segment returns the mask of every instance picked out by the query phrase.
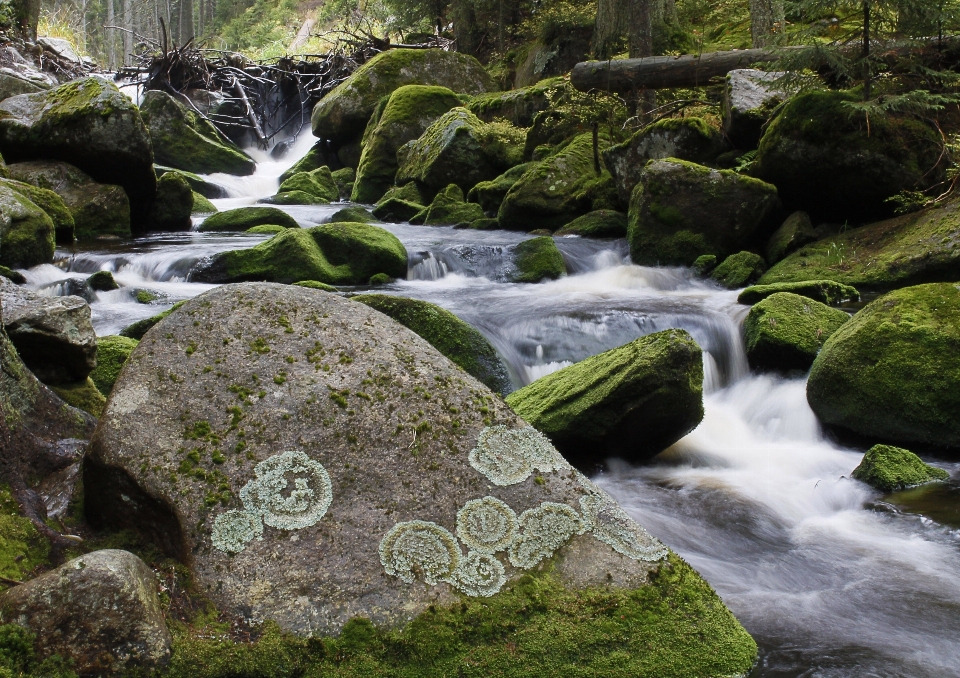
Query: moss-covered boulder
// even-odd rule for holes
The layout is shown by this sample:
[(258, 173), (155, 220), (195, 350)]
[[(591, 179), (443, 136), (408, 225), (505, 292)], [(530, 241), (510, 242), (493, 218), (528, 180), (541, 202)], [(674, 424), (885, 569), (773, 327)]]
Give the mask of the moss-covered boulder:
[(489, 181), (479, 182), (470, 189), (467, 197), (470, 202), (478, 203), (486, 214), (496, 215), (508, 191), (516, 184), (526, 171), (533, 167), (535, 163), (524, 163), (511, 168), (499, 176)]
[(102, 394), (109, 395), (115, 383), (124, 364), (138, 344), (140, 340), (122, 336), (113, 335), (97, 338), (97, 367), (90, 373), (90, 378)]
[(64, 382), (50, 385), (51, 390), (66, 403), (95, 417), (100, 417), (106, 404), (106, 398), (98, 389), (92, 379), (88, 377), (75, 382)]
[(717, 266), (717, 256), (710, 254), (705, 254), (696, 258), (691, 265), (691, 267), (697, 275), (702, 277), (707, 275)]
[(397, 183), (416, 182), (424, 196), (430, 196), (454, 182), (466, 193), (479, 182), (493, 179), (511, 167), (521, 163), (524, 132), (506, 123), (484, 123), (466, 109), (459, 107), (451, 110), (435, 121), (404, 153), (396, 177)]
[(87, 280), (87, 284), (93, 291), (109, 291), (119, 289), (119, 285), (110, 271), (102, 270), (91, 275)]
[(379, 203), (372, 212), (375, 217), (381, 221), (389, 223), (393, 223), (408, 222), (426, 209), (423, 205), (406, 201), (398, 198), (390, 198)]
[[(51, 190), (11, 179), (0, 179), (0, 184), (9, 188), (18, 193), (44, 211), (51, 219), (54, 225), (55, 233), (56, 244), (73, 245), (75, 238), (75, 222), (73, 216), (62, 198)], [(121, 193), (123, 191), (118, 187), (114, 187)]]
[(438, 193), (429, 206), (410, 219), (411, 223), (430, 225), (454, 225), (472, 222), (485, 217), (483, 210), (478, 204), (465, 202), (463, 192), (457, 184), (451, 184), (446, 188)]
[(326, 204), (340, 200), (340, 191), (328, 166), (323, 166), (312, 171), (296, 173), (285, 180), (280, 186), (277, 194), (260, 202), (283, 205), (301, 205)]
[(451, 109), (461, 105), (460, 99), (454, 92), (445, 87), (406, 85), (394, 91), (382, 109), (378, 108), (377, 113), (369, 121), (363, 140), (363, 149), (350, 199), (355, 202), (370, 203), (378, 201), (393, 184), (399, 167), (397, 150), (406, 143), (417, 139), (439, 118)]
[(140, 108), (143, 119), (150, 132), (156, 162), (173, 168), (201, 174), (223, 173), (243, 176), (253, 174), (256, 168), (256, 162), (234, 144), (220, 134), (211, 123), (167, 93), (157, 90), (150, 90), (145, 94)]
[(711, 278), (727, 289), (734, 289), (741, 288), (759, 279), (766, 269), (766, 265), (763, 257), (749, 251), (741, 251), (726, 258), (712, 271)]
[(867, 117), (848, 106), (863, 99), (859, 92), (833, 91), (811, 91), (797, 96), (787, 103), (769, 126), (761, 141), (754, 174), (777, 186), (788, 209), (802, 209), (818, 220), (859, 223), (893, 215), (894, 205), (886, 201), (901, 191), (922, 188), (938, 182), (944, 169), (940, 166), (942, 141), (938, 130), (914, 117), (895, 114)]
[[(578, 217), (598, 209), (610, 209), (615, 207), (616, 195), (611, 175), (603, 169), (598, 175), (594, 162), (592, 134), (582, 134), (571, 141), (564, 149), (527, 170), (506, 194), (498, 212), (498, 220), (504, 229), (529, 231), (539, 228), (556, 230)], [(601, 140), (601, 150), (606, 144)]]
[(955, 283), (940, 283), (904, 288), (885, 295), (868, 304), (827, 341), (813, 365), (807, 385), (807, 398), (813, 410), (824, 423), (879, 440), (903, 444), (923, 444), (948, 448), (960, 447), (960, 338), (960, 287)]
[[(39, 160), (12, 164), (8, 166), (11, 178), (54, 192), (62, 199), (74, 222), (74, 232), (76, 239), (83, 241), (105, 236), (131, 237), (130, 202), (124, 190), (118, 185), (97, 184), (88, 174), (65, 162)], [(60, 236), (58, 231), (58, 242), (66, 242)]]
[(271, 207), (256, 206), (254, 207), (244, 207), (228, 210), (214, 214), (203, 221), (199, 227), (199, 231), (244, 231), (254, 226), (270, 224), (282, 226), (286, 228), (299, 228), (299, 225), (294, 218), (277, 208)]
[(403, 85), (424, 85), (445, 87), (458, 93), (474, 95), (496, 90), (495, 86), (483, 67), (476, 59), (465, 54), (434, 49), (419, 50), (403, 49), (391, 49), (381, 53), (357, 69), (351, 76), (323, 98), (314, 108), (311, 119), (313, 134), (323, 139), (330, 139), (339, 144), (359, 138), (380, 100)]
[(778, 262), (801, 247), (818, 239), (809, 216), (806, 212), (798, 211), (791, 214), (769, 239), (766, 246), (765, 253), (767, 262), (771, 264)]
[(536, 283), (546, 279), (556, 279), (566, 274), (566, 267), (561, 253), (550, 236), (540, 236), (521, 242), (513, 248), (514, 264), (514, 270), (511, 276), (512, 282)]
[(225, 188), (218, 184), (209, 181), (198, 175), (187, 171), (168, 167), (161, 165), (154, 165), (154, 170), (158, 179), (168, 172), (175, 171), (181, 174), (188, 182), (193, 190), (208, 199), (216, 199), (229, 197), (229, 193)]
[(331, 223), (336, 222), (373, 223), (377, 223), (377, 219), (368, 209), (358, 206), (351, 206), (339, 210), (332, 215), (329, 220)]
[(249, 249), (228, 251), (215, 255), (192, 272), (190, 280), (197, 282), (219, 283), (257, 280), (288, 283), (304, 280), (315, 280), (333, 285), (364, 284), (376, 273), (385, 273), (392, 277), (405, 277), (407, 270), (407, 253), (400, 241), (387, 231), (374, 225), (355, 223), (331, 223), (304, 229), (289, 229)]
[(55, 226), (50, 217), (39, 207), (21, 193), (7, 186), (0, 185), (0, 265), (12, 268), (29, 268), (40, 264), (52, 262), (56, 245)]
[(554, 233), (558, 236), (573, 235), (591, 238), (622, 238), (626, 236), (627, 228), (627, 217), (624, 213), (612, 210), (596, 210), (574, 220)]
[(338, 291), (336, 287), (314, 280), (304, 280), (292, 283), (293, 285), (310, 289), (336, 293)]
[(181, 301), (174, 304), (171, 308), (153, 316), (135, 322), (120, 331), (119, 336), (134, 339), (138, 341), (142, 339), (146, 332), (184, 304), (185, 302)]
[(444, 355), (493, 391), (502, 395), (512, 390), (508, 372), (493, 347), (480, 332), (447, 310), (425, 301), (377, 294), (353, 296), (352, 301), (363, 303), (388, 316), (407, 327), (426, 340)]
[(192, 205), (191, 214), (211, 214), (219, 211), (217, 207), (208, 199), (199, 193), (192, 191)]
[(797, 283), (779, 283), (767, 285), (754, 285), (743, 290), (738, 297), (738, 303), (752, 305), (776, 293), (785, 292), (806, 297), (828, 305), (835, 305), (844, 301), (858, 301), (860, 296), (856, 288), (829, 280), (817, 280)]
[(686, 331), (674, 329), (645, 336), (618, 348), (597, 355), (541, 378), (508, 396), (506, 401), (521, 417), (550, 438), (566, 458), (577, 463), (596, 463), (614, 455), (632, 461), (642, 461), (655, 455), (681, 438), (698, 425), (704, 415), (702, 395), (703, 374), (701, 349)]
[(356, 180), (356, 169), (351, 167), (345, 167), (331, 172), (331, 176), (337, 186), (341, 200), (349, 200), (352, 193), (354, 184)]
[(928, 282), (960, 280), (960, 200), (952, 200), (944, 205), (857, 228), (823, 238), (801, 248), (770, 268), (759, 282), (767, 284), (827, 279), (855, 286), (859, 289), (885, 289)]
[(948, 472), (925, 463), (915, 454), (905, 449), (887, 445), (874, 445), (865, 454), (861, 462), (852, 472), (850, 476), (884, 492), (891, 492), (921, 485), (932, 482), (949, 480)]
[(491, 92), (473, 97), (465, 106), (480, 119), (486, 122), (492, 122), (498, 119), (505, 119), (515, 126), (527, 128), (532, 126), (535, 116), (551, 107), (550, 97), (564, 88), (565, 82), (562, 78), (550, 78), (529, 86), (502, 92)]
[(177, 172), (170, 172), (163, 175), (157, 182), (157, 199), (151, 212), (150, 219), (150, 230), (159, 231), (185, 231), (190, 230), (192, 226), (191, 215), (193, 211), (194, 199), (194, 194), (189, 184), (184, 177)]
[(0, 151), (8, 162), (14, 163), (32, 160), (57, 160), (69, 163), (90, 175), (97, 182), (119, 185), (125, 190), (130, 201), (132, 225), (135, 231), (145, 228), (149, 211), (155, 198), (156, 186), (151, 141), (138, 109), (111, 81), (91, 77), (71, 82), (49, 91), (12, 97), (0, 102)]
[(785, 371), (809, 369), (825, 342), (851, 318), (846, 312), (796, 294), (782, 292), (771, 295), (754, 305), (744, 322), (745, 345), (749, 362), (753, 368)]
[(274, 235), (283, 232), (287, 228), (274, 224), (264, 224), (262, 225), (254, 226), (246, 230), (245, 233), (256, 234), (267, 234)]
[(304, 156), (297, 161), (278, 178), (281, 183), (295, 174), (302, 172), (309, 172), (323, 166), (329, 166), (337, 160), (337, 154), (330, 146), (329, 141), (321, 140), (316, 143)]
[(637, 265), (691, 265), (700, 255), (712, 253), (722, 259), (748, 246), (759, 236), (767, 235), (764, 231), (780, 206), (776, 188), (770, 184), (727, 170), (716, 170), (678, 159), (672, 158), (648, 162), (631, 197), (628, 230), (631, 258)]
[(634, 188), (640, 180), (640, 176), (648, 161), (667, 158), (677, 158), (703, 165), (712, 164), (725, 149), (726, 143), (720, 132), (701, 118), (692, 117), (688, 118), (668, 118), (646, 127), (621, 144), (612, 146), (603, 151), (602, 158), (614, 179), (622, 206), (628, 205)]

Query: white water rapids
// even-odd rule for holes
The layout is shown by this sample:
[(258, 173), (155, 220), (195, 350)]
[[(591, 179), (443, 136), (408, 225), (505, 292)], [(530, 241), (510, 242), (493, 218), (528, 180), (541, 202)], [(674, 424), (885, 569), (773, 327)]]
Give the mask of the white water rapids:
[[(409, 250), (409, 277), (376, 291), (430, 300), (452, 311), (487, 335), (504, 360), (517, 386), (645, 334), (677, 326), (688, 330), (705, 350), (705, 419), (698, 428), (649, 465), (634, 468), (613, 460), (595, 477), (634, 517), (695, 566), (716, 589), (762, 647), (756, 676), (901, 676), (937, 678), (960, 675), (960, 524), (908, 509), (848, 477), (863, 453), (834, 443), (821, 428), (805, 400), (805, 380), (753, 374), (748, 370), (739, 327), (748, 309), (736, 303), (736, 294), (695, 279), (688, 270), (644, 268), (628, 264), (625, 242), (557, 238), (572, 275), (560, 280), (534, 285), (503, 282), (512, 264), (508, 248), (528, 237), (524, 234), (387, 224)], [(98, 294), (91, 304), (98, 333), (108, 334), (211, 287), (186, 282), (190, 269), (203, 255), (253, 245), (268, 236), (191, 233), (164, 234), (58, 252), (58, 263), (24, 271), (30, 286), (49, 294), (68, 293), (67, 278), (83, 279), (99, 269), (112, 270), (123, 289)], [(251, 177), (210, 176), (235, 196), (213, 201), (222, 209), (245, 205), (276, 191), (278, 175), (309, 148), (312, 140), (304, 136), (283, 163), (261, 156), (257, 173)], [(284, 208), (304, 226), (322, 222), (343, 205)], [(954, 476), (938, 497), (960, 507), (960, 464), (929, 459)], [(142, 288), (165, 296), (157, 304), (137, 304), (134, 293)]]

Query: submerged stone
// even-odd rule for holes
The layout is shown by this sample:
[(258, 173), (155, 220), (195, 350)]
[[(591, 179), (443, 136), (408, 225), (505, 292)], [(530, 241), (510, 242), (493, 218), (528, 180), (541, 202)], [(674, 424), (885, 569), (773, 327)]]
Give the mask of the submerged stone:
[(887, 445), (875, 445), (868, 450), (860, 463), (850, 476), (856, 479), (862, 481), (883, 492), (891, 492), (932, 482), (948, 480), (950, 476), (948, 472), (925, 463), (915, 454), (908, 450)]

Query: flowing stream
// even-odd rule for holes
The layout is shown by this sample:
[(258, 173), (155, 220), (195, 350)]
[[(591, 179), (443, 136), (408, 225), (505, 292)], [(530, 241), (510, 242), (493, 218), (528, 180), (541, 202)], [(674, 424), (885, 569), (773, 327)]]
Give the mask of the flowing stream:
[[(571, 274), (561, 280), (533, 285), (506, 282), (513, 263), (509, 248), (530, 236), (518, 233), (386, 224), (409, 250), (409, 277), (375, 291), (424, 299), (445, 307), (481, 331), (499, 351), (517, 388), (563, 367), (646, 334), (677, 326), (690, 332), (705, 351), (705, 419), (698, 428), (647, 466), (632, 467), (612, 459), (595, 477), (639, 521), (699, 570), (761, 645), (761, 657), (753, 676), (893, 676), (928, 677), (960, 676), (960, 463), (928, 459), (953, 474), (949, 484), (885, 497), (848, 478), (863, 452), (846, 448), (827, 437), (805, 401), (805, 379), (753, 374), (748, 368), (739, 327), (748, 309), (736, 303), (736, 292), (724, 291), (680, 268), (649, 268), (630, 265), (625, 242), (556, 238)], [(270, 236), (189, 232), (94, 244), (58, 252), (56, 263), (25, 271), (29, 286), (48, 294), (67, 294), (95, 270), (112, 270), (123, 288), (90, 297), (96, 332), (106, 335), (212, 287), (188, 282), (189, 269), (202, 257), (225, 250), (252, 246)], [(234, 197), (212, 201), (221, 209), (246, 205), (275, 192), (279, 174), (307, 151), (313, 140), (304, 135), (282, 163), (259, 154), (258, 172), (250, 177), (210, 176)], [(344, 205), (283, 208), (305, 226), (323, 222)], [(136, 302), (137, 291), (148, 290), (160, 298), (149, 305)]]

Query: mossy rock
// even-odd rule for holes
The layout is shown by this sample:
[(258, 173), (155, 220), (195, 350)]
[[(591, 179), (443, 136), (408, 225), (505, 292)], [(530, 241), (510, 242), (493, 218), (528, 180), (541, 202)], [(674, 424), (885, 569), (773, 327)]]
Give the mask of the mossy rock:
[(205, 197), (193, 190), (192, 195), (193, 199), (192, 210), (192, 214), (209, 214), (216, 213), (219, 211), (217, 207)]
[[(500, 228), (498, 220), (495, 218), (481, 218), (483, 219), (478, 219), (469, 223), (466, 227), (475, 230), (496, 230)], [(456, 227), (460, 228), (464, 227), (461, 223)]]
[(651, 160), (644, 169), (631, 197), (628, 230), (631, 258), (637, 265), (691, 265), (700, 255), (711, 254), (724, 258), (753, 244), (756, 239), (768, 235), (765, 231), (780, 205), (775, 186), (728, 170), (717, 170), (678, 159)]
[(766, 265), (763, 257), (751, 252), (743, 251), (729, 256), (712, 271), (711, 278), (727, 289), (735, 289), (743, 287), (759, 279), (766, 269)]
[(356, 169), (351, 167), (345, 167), (331, 172), (331, 176), (338, 188), (340, 199), (345, 201), (350, 199), (356, 178)]
[(626, 141), (608, 148), (602, 152), (603, 161), (614, 178), (621, 205), (628, 205), (634, 188), (639, 182), (642, 171), (648, 161), (669, 158), (676, 158), (704, 165), (711, 165), (727, 146), (721, 133), (700, 117), (668, 118), (643, 128)]
[(691, 265), (691, 268), (700, 276), (705, 276), (711, 272), (717, 265), (717, 256), (710, 254), (705, 254), (696, 258)]
[(140, 341), (136, 339), (115, 335), (97, 338), (97, 366), (89, 376), (101, 394), (109, 395), (116, 381), (123, 366)]
[(286, 228), (286, 227), (273, 224), (263, 224), (246, 229), (246, 233), (259, 234), (267, 234), (274, 235), (283, 232)]
[(168, 172), (175, 171), (180, 173), (188, 182), (193, 190), (208, 199), (215, 199), (229, 197), (228, 191), (221, 186), (205, 179), (196, 174), (184, 170), (176, 169), (160, 165), (154, 165), (154, 170), (158, 179)]
[(428, 302), (394, 296), (369, 294), (352, 297), (353, 301), (363, 303), (388, 316), (407, 327), (426, 340), (452, 361), (494, 391), (502, 395), (508, 393), (512, 388), (507, 371), (492, 345), (478, 331), (449, 311)]
[(311, 118), (313, 134), (322, 139), (330, 139), (339, 144), (352, 140), (360, 136), (380, 100), (403, 85), (421, 85), (446, 87), (458, 93), (474, 95), (496, 90), (495, 86), (481, 64), (473, 57), (465, 54), (434, 49), (419, 50), (403, 49), (393, 49), (382, 52), (361, 66), (348, 78), (329, 93), (314, 107)]
[[(563, 150), (529, 168), (508, 191), (498, 211), (498, 218), (503, 229), (528, 231), (543, 228), (554, 231), (588, 212), (600, 209), (612, 209), (616, 207), (616, 192), (611, 175), (603, 169), (598, 176), (594, 164), (592, 134), (582, 134), (571, 141)], [(608, 145), (601, 138), (601, 151)]]
[(498, 119), (504, 119), (518, 127), (531, 127), (537, 114), (550, 108), (550, 97), (557, 94), (569, 85), (561, 78), (550, 78), (529, 86), (502, 92), (492, 92), (475, 96), (464, 106), (484, 122), (492, 122)]
[(97, 388), (91, 377), (77, 382), (53, 385), (49, 387), (65, 402), (71, 406), (84, 411), (98, 418), (102, 415), (106, 402), (106, 398)]
[(701, 348), (685, 330), (673, 329), (645, 336), (622, 346), (591, 357), (539, 379), (508, 396), (506, 400), (516, 413), (551, 439), (565, 457), (578, 463), (597, 463), (613, 455), (637, 462), (650, 458), (681, 438), (698, 425), (704, 414), (702, 397), (703, 373)]
[(390, 187), (376, 205), (378, 206), (391, 199), (397, 199), (416, 204), (423, 205), (429, 203), (425, 198), (415, 182), (411, 181), (402, 185)]
[(489, 181), (482, 181), (473, 186), (469, 191), (467, 198), (470, 202), (478, 203), (486, 214), (496, 215), (508, 191), (517, 183), (527, 170), (534, 166), (534, 163), (524, 163), (511, 168), (499, 176)]
[(627, 228), (627, 217), (624, 213), (612, 210), (596, 210), (580, 217), (570, 222), (555, 233), (556, 236), (575, 235), (592, 238), (622, 238), (626, 236)]
[(374, 223), (379, 220), (366, 208), (355, 206), (351, 206), (339, 210), (332, 215), (328, 221), (333, 222)]
[(872, 446), (865, 454), (861, 462), (852, 472), (851, 476), (881, 491), (888, 493), (933, 482), (949, 480), (949, 472), (924, 463), (917, 455), (906, 449), (881, 444)]
[(297, 286), (330, 292), (338, 292), (337, 288), (331, 285), (314, 280), (305, 280), (292, 283), (292, 284)]
[(801, 247), (818, 239), (808, 213), (797, 211), (790, 215), (769, 239), (765, 249), (766, 261), (771, 264), (778, 262)]
[(148, 318), (137, 321), (119, 331), (119, 336), (134, 339), (138, 341), (153, 327), (176, 310), (186, 302), (182, 301), (176, 303), (169, 309)]
[(828, 305), (835, 305), (844, 301), (858, 301), (860, 296), (856, 288), (829, 280), (817, 280), (797, 283), (779, 283), (767, 285), (757, 285), (749, 287), (743, 290), (738, 297), (738, 303), (752, 305), (774, 294), (781, 292), (786, 292), (806, 297)]
[(12, 268), (30, 268), (37, 265), (52, 262), (55, 249), (55, 226), (50, 217), (39, 207), (19, 192), (14, 190), (8, 186), (0, 185), (0, 245), (0, 265)]
[(303, 172), (309, 172), (324, 166), (329, 166), (332, 158), (336, 158), (336, 154), (329, 150), (327, 142), (320, 140), (302, 158), (293, 164), (290, 168), (280, 175), (279, 180), (281, 184), (295, 174)]
[(339, 200), (339, 189), (328, 166), (323, 166), (309, 172), (301, 172), (293, 175), (281, 184), (277, 195), (268, 200), (274, 204), (325, 204)]
[(382, 201), (375, 207), (372, 213), (377, 219), (383, 222), (392, 223), (408, 222), (418, 214), (424, 211), (426, 207), (420, 204), (411, 202), (397, 198), (391, 198)]
[(289, 229), (250, 249), (229, 251), (218, 254), (191, 275), (191, 281), (218, 283), (248, 281), (261, 281), (290, 283), (302, 280), (315, 280), (333, 285), (364, 284), (376, 273), (385, 273), (393, 277), (405, 277), (407, 270), (407, 253), (400, 241), (386, 230), (373, 225), (356, 223), (331, 223), (304, 229)]
[(142, 289), (135, 292), (134, 298), (137, 303), (144, 304), (150, 304), (160, 299), (161, 296), (149, 290)]
[(923, 444), (947, 448), (960, 448), (960, 339), (960, 287), (955, 283), (938, 283), (905, 288), (886, 294), (867, 305), (827, 341), (813, 365), (807, 385), (807, 398), (813, 410), (824, 423), (879, 440), (896, 444)]
[(212, 124), (165, 92), (150, 89), (144, 97), (140, 108), (143, 119), (150, 131), (156, 163), (195, 173), (203, 174), (222, 173), (244, 176), (253, 174), (256, 168), (256, 162), (234, 144), (220, 135)]
[(22, 274), (7, 267), (0, 265), (0, 276), (5, 278), (18, 285), (22, 285), (26, 283), (26, 279)]
[[(73, 245), (76, 235), (76, 230), (74, 217), (62, 198), (54, 191), (27, 183), (11, 179), (0, 179), (0, 184), (8, 187), (17, 192), (44, 211), (51, 219), (54, 225), (55, 233), (56, 244)], [(129, 220), (128, 218), (126, 234), (129, 235)]]
[(288, 228), (299, 228), (299, 225), (294, 218), (281, 210), (273, 207), (254, 206), (237, 208), (213, 214), (202, 222), (199, 227), (199, 231), (245, 231), (252, 227), (266, 224), (279, 225)]
[(191, 215), (193, 211), (194, 193), (189, 184), (183, 176), (176, 172), (168, 172), (157, 181), (157, 199), (153, 208), (150, 220), (150, 229), (158, 231), (183, 231), (190, 230), (192, 226)]
[(785, 371), (809, 369), (825, 342), (851, 318), (847, 313), (805, 297), (785, 292), (779, 292), (767, 297), (752, 307), (744, 323), (745, 346), (749, 362), (753, 368)]
[(802, 209), (818, 220), (859, 223), (891, 216), (895, 206), (886, 200), (902, 191), (920, 189), (938, 183), (943, 175), (941, 157), (942, 139), (936, 129), (911, 115), (891, 114), (867, 118), (849, 105), (863, 100), (860, 91), (811, 91), (797, 96), (787, 103), (769, 126), (760, 143), (754, 175), (778, 187), (785, 205), (791, 209)]
[(768, 284), (828, 279), (854, 286), (860, 289), (887, 289), (920, 283), (958, 280), (960, 267), (960, 200), (952, 200), (944, 205), (857, 228), (824, 238), (803, 247), (770, 268), (760, 280), (760, 284)]
[(119, 289), (119, 285), (114, 278), (113, 274), (109, 271), (101, 270), (91, 275), (87, 280), (87, 285), (92, 289), (96, 291), (109, 291)]
[[(0, 576), (12, 581), (24, 581), (32, 577), (42, 568), (50, 565), (50, 545), (48, 539), (40, 534), (29, 519), (21, 515), (21, 511), (8, 485), (0, 485)], [(15, 649), (6, 644), (4, 649), (9, 650)], [(5, 638), (10, 638), (10, 634), (5, 634)]]
[(513, 248), (515, 271), (511, 277), (512, 282), (531, 283), (536, 283), (546, 279), (556, 279), (566, 274), (566, 268), (563, 258), (552, 237), (548, 236), (540, 236), (520, 243)]
[(465, 202), (462, 190), (455, 184), (451, 184), (445, 189), (439, 192), (431, 203), (422, 213), (422, 218), (412, 218), (410, 223), (421, 223), (425, 225), (453, 225), (472, 222), (485, 217), (482, 208), (474, 203)]
[(444, 87), (407, 85), (399, 88), (392, 93), (383, 108), (370, 119), (363, 140), (363, 149), (350, 199), (355, 202), (373, 203), (381, 199), (393, 185), (399, 167), (397, 152), (401, 146), (420, 137), (435, 121), (452, 108), (460, 106), (461, 102), (454, 92)]

